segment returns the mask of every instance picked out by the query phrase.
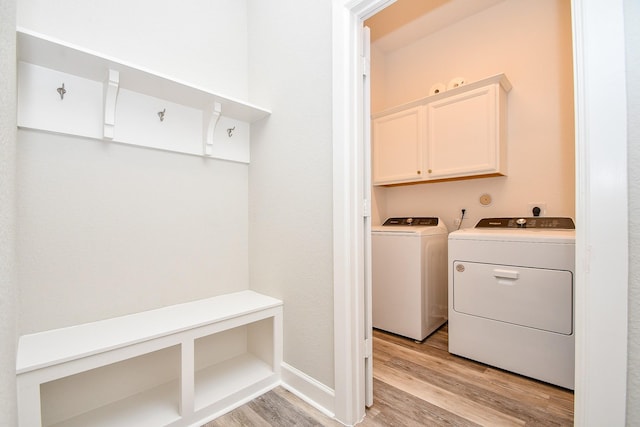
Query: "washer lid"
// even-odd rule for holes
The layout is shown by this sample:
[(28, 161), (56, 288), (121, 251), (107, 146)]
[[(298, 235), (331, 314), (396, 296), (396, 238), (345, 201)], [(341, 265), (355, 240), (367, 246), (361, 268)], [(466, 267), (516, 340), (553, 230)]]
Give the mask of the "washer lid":
[(395, 217), (389, 218), (383, 223), (383, 226), (437, 226), (439, 223), (439, 218), (435, 217)]
[(372, 226), (372, 234), (385, 233), (394, 233), (415, 234), (424, 235), (447, 234), (448, 232), (445, 224), (437, 217), (395, 217), (389, 218), (381, 226)]

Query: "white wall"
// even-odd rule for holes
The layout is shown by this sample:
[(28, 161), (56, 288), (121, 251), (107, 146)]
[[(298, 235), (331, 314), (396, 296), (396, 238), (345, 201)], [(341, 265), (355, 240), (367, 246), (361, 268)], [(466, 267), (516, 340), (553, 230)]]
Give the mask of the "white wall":
[(246, 4), (245, 0), (190, 0), (186, 2), (143, 0), (78, 1), (74, 0), (18, 0), (18, 25), (37, 31), (160, 73), (218, 93), (241, 99), (246, 99), (248, 89)]
[(58, 327), (104, 318), (248, 288), (247, 171), (244, 165), (102, 142), (22, 130), (19, 135), (18, 178), (18, 207), (19, 225), (18, 246), (22, 333)]
[(15, 124), (16, 106), (15, 23), (16, 4), (14, 0), (1, 0), (0, 5), (0, 108), (1, 112), (0, 117), (0, 349), (0, 411), (0, 425), (12, 426), (17, 425), (15, 368), (17, 335), (17, 290), (15, 244), (16, 223), (15, 182), (16, 130)]
[(252, 162), (250, 166), (250, 288), (284, 299), (284, 361), (324, 384), (333, 388), (333, 320), (332, 195), (331, 85), (331, 1), (249, 0), (249, 26), (250, 90), (252, 101), (259, 104), (268, 100), (273, 113), (268, 120), (252, 127)]
[(637, 24), (640, 19), (640, 5), (637, 1), (627, 0), (624, 4), (625, 19), (627, 74), (627, 89), (628, 103), (627, 107), (628, 143), (629, 212), (629, 263), (630, 267), (629, 276), (629, 291), (628, 362), (627, 403), (627, 425), (640, 425), (640, 311), (634, 308), (640, 307), (640, 217), (637, 213), (640, 208), (640, 155), (640, 78), (640, 29)]
[(169, 2), (145, 1), (90, 2), (18, 0), (18, 25), (241, 99), (248, 93), (248, 33), (251, 37), (251, 101), (272, 108), (273, 116), (252, 128), (252, 162), (250, 166), (20, 130), (19, 171), (21, 224), (19, 238), (22, 333), (106, 317), (248, 287), (250, 279), (252, 289), (285, 299), (285, 361), (330, 387), (333, 383), (333, 316), (331, 230), (331, 2), (250, 2), (233, 0), (195, 1), (168, 7)]
[[(18, 137), (19, 232), (17, 241), (20, 296), (21, 333), (39, 331), (157, 307), (248, 288), (248, 165), (25, 130), (20, 130)], [(246, 2), (234, 0), (204, 0), (181, 3), (149, 1), (59, 1), (19, 0), (17, 21), (20, 26), (207, 88), (241, 98), (247, 95), (247, 44)]]
[[(426, 96), (430, 87), (439, 82), (446, 84), (454, 77), (464, 77), (468, 82), (504, 72), (514, 87), (508, 95), (508, 176), (377, 189), (375, 193), (379, 222), (390, 216), (425, 215), (441, 216), (451, 231), (461, 208), (466, 208), (466, 219), (461, 226), (472, 227), (481, 217), (529, 215), (528, 202), (546, 202), (548, 215), (574, 216), (574, 158), (572, 52), (570, 2), (562, 0), (507, 0), (402, 48), (385, 53), (381, 58), (379, 50), (373, 61), (384, 61), (385, 83), (382, 93), (374, 93), (374, 106), (379, 110)], [(494, 204), (483, 208), (477, 199), (484, 193), (492, 194)]]

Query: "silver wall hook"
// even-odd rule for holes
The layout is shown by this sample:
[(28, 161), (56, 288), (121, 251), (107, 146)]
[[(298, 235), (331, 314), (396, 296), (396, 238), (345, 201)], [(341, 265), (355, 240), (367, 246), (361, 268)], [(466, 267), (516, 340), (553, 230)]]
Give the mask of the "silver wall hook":
[(166, 110), (166, 108), (161, 111), (157, 113), (161, 122), (164, 121)]
[(228, 137), (231, 138), (235, 129), (235, 125), (233, 128), (228, 128), (227, 131)]
[(64, 83), (62, 83), (62, 86), (57, 88), (57, 92), (59, 93), (61, 101), (62, 99), (63, 101), (65, 95), (67, 91), (66, 91)]

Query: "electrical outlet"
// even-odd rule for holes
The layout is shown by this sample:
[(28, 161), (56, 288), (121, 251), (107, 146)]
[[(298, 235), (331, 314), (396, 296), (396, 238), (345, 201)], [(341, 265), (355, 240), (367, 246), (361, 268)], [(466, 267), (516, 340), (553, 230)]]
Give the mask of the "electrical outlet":
[(546, 216), (547, 209), (546, 202), (530, 202), (529, 201), (528, 206), (527, 216), (534, 216), (533, 211), (534, 208), (536, 207), (540, 208), (540, 215), (538, 216)]

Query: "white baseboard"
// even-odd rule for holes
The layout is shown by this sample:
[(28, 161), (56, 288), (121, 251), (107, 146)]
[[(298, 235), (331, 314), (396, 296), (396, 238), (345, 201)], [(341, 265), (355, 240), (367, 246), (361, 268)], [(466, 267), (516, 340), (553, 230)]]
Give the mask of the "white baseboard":
[(281, 369), (282, 387), (286, 389), (331, 418), (335, 417), (334, 409), (335, 395), (335, 391), (295, 368), (285, 363), (281, 363)]

